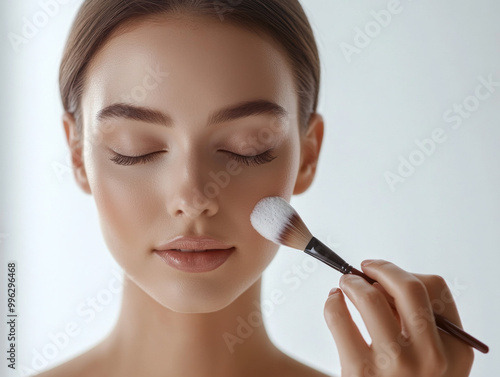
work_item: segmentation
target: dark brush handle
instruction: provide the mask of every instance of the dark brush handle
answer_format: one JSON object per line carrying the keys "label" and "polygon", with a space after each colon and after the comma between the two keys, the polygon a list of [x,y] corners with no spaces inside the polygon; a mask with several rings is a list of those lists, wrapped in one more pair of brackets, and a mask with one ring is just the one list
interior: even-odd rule
{"label": "dark brush handle", "polygon": [[[340,272],[344,274],[350,273],[361,277],[373,285],[376,281],[350,265],[334,252],[320,241],[314,237],[313,237],[303,251],[312,256]],[[453,336],[483,353],[489,353],[489,347],[466,332],[462,329],[439,314],[433,313],[437,327],[442,331]],[[395,308],[394,302],[388,302],[394,310]]]}

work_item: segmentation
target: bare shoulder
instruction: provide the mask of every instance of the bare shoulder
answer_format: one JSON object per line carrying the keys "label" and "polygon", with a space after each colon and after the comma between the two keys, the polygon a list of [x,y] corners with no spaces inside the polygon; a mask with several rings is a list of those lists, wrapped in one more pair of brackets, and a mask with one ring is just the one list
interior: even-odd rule
{"label": "bare shoulder", "polygon": [[34,376],[35,377],[70,377],[105,376],[106,374],[105,366],[106,364],[100,351],[99,346],[96,346],[75,357],[41,373]]}

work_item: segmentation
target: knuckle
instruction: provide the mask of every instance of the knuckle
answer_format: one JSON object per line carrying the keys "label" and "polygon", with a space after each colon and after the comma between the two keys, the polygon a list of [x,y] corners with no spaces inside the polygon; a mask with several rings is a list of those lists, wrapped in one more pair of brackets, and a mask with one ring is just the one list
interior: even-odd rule
{"label": "knuckle", "polygon": [[442,289],[447,287],[447,284],[445,280],[442,276],[436,275],[428,275],[426,278],[426,282],[429,286]]}
{"label": "knuckle", "polygon": [[363,306],[367,306],[371,307],[380,305],[383,299],[385,299],[382,294],[382,293],[375,289],[370,289],[359,296],[356,300],[359,304]]}
{"label": "knuckle", "polygon": [[374,260],[371,264],[371,265],[376,266],[380,268],[386,268],[394,264],[392,264],[392,263],[382,259],[377,259],[379,260]]}
{"label": "knuckle", "polygon": [[430,298],[434,301],[438,303],[438,306],[442,306],[444,304],[451,304],[454,300],[453,295],[448,286],[444,278],[438,275],[426,275],[422,280],[428,292]]}
{"label": "knuckle", "polygon": [[416,279],[408,279],[402,283],[402,287],[404,291],[408,294],[418,296],[426,295],[427,291],[425,285],[419,280],[415,278]]}

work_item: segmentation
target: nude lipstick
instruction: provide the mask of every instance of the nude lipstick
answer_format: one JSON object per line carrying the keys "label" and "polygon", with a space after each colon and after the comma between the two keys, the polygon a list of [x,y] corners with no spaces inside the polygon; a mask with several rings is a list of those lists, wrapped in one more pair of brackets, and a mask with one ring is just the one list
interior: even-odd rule
{"label": "nude lipstick", "polygon": [[235,251],[235,247],[209,237],[197,237],[179,236],[164,244],[159,246],[153,250],[162,260],[170,266],[179,270],[186,272],[200,273],[214,270],[222,265],[231,255]]}

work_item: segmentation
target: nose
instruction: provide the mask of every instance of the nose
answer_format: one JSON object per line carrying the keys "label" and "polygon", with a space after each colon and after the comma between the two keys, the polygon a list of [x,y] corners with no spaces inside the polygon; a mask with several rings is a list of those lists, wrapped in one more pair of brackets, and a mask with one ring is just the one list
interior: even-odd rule
{"label": "nose", "polygon": [[176,176],[178,179],[171,183],[172,192],[167,204],[168,210],[171,216],[176,217],[195,218],[201,216],[212,217],[219,211],[219,190],[214,190],[215,183],[211,182],[204,168],[198,164],[191,163],[179,168],[180,172]]}

